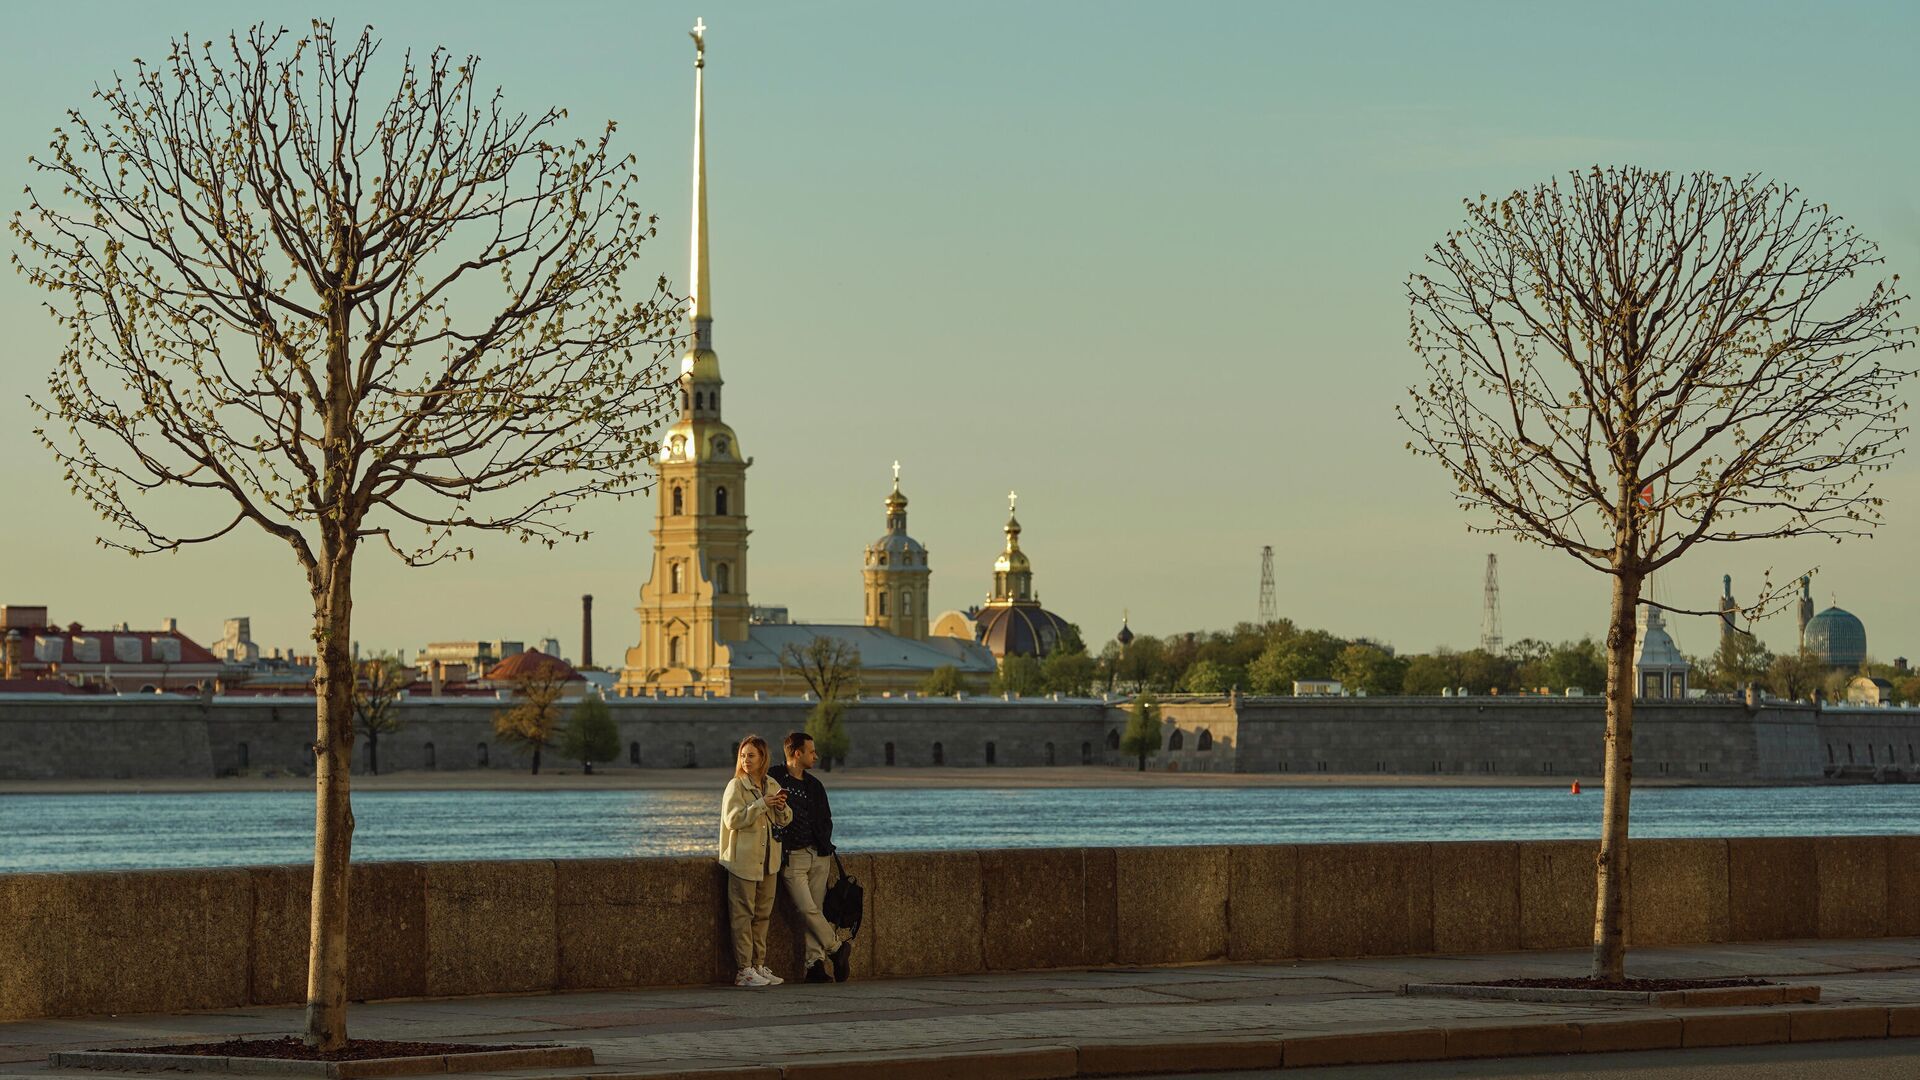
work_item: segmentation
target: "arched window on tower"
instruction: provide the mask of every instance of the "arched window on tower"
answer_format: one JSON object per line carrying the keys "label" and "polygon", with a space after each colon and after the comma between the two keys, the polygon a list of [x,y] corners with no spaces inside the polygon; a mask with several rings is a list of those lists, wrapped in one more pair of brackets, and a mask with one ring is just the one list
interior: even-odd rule
{"label": "arched window on tower", "polygon": [[888,592],[884,589],[877,594],[878,615],[884,617],[889,615]]}
{"label": "arched window on tower", "polygon": [[679,635],[670,636],[668,653],[669,665],[678,666],[684,664],[684,638]]}
{"label": "arched window on tower", "polygon": [[903,590],[901,594],[901,613],[903,617],[911,617],[914,613],[914,593],[910,590]]}
{"label": "arched window on tower", "polygon": [[696,392],[695,397],[695,409],[705,409],[705,397],[704,393]]}
{"label": "arched window on tower", "polygon": [[715,489],[715,511],[717,515],[725,516],[729,514],[729,500],[728,491],[725,486],[720,486]]}
{"label": "arched window on tower", "polygon": [[716,594],[726,595],[731,593],[730,565],[724,562],[716,563],[714,577]]}
{"label": "arched window on tower", "polygon": [[719,390],[710,391],[709,400],[712,409],[717,412],[720,408],[719,401]]}
{"label": "arched window on tower", "polygon": [[671,491],[671,513],[676,516],[684,514],[684,493],[682,488],[676,485]]}
{"label": "arched window on tower", "polygon": [[676,594],[682,593],[684,589],[684,564],[678,561],[670,563],[670,592]]}

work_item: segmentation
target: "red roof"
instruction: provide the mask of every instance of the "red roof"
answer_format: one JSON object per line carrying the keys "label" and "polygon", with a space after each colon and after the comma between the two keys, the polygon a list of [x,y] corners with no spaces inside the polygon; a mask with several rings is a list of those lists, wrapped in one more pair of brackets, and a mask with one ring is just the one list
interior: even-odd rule
{"label": "red roof", "polygon": [[34,693],[79,695],[101,693],[100,689],[77,687],[63,679],[44,679],[17,678],[13,679],[0,679],[0,693]]}
{"label": "red roof", "polygon": [[[196,642],[177,631],[94,631],[69,627],[65,630],[54,628],[30,632],[22,631],[19,663],[22,668],[43,668],[51,662],[65,667],[77,665],[149,664],[221,666],[222,661]],[[113,644],[117,639],[137,639],[139,643],[139,659],[134,661],[121,660]],[[98,641],[98,660],[81,660],[77,654],[75,642],[83,637]],[[157,658],[153,642],[168,639],[178,642],[178,660]],[[56,654],[50,656],[42,651],[49,642],[54,646]]]}
{"label": "red roof", "polygon": [[584,681],[583,677],[570,665],[560,658],[549,655],[537,649],[531,649],[506,658],[489,670],[485,676],[487,680],[511,682],[534,677],[553,677],[563,682]]}

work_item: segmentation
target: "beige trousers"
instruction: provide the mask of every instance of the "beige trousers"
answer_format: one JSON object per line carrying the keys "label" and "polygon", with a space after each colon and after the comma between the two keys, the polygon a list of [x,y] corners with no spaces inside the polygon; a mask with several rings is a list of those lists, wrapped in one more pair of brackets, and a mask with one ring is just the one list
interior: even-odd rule
{"label": "beige trousers", "polygon": [[777,890],[777,878],[771,874],[756,883],[728,874],[728,900],[733,949],[737,968],[764,966],[766,962],[768,930]]}
{"label": "beige trousers", "polygon": [[787,865],[780,873],[787,895],[806,927],[805,966],[810,967],[817,961],[828,959],[838,947],[837,928],[822,915],[821,906],[828,888],[831,857],[818,855],[809,849],[787,851]]}

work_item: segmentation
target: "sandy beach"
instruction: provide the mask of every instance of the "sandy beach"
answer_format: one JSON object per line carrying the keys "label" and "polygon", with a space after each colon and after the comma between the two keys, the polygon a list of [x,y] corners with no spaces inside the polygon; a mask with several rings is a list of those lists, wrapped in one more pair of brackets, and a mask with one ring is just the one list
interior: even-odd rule
{"label": "sandy beach", "polygon": [[[851,790],[919,789],[1011,789],[1375,787],[1397,788],[1566,788],[1577,778],[1368,774],[1206,773],[1070,766],[1065,767],[864,769],[846,768],[819,773],[828,786]],[[600,769],[588,776],[577,769],[544,769],[540,775],[511,770],[410,771],[352,777],[355,790],[392,791],[446,791],[721,790],[730,774],[726,769]],[[0,794],[175,793],[312,790],[310,777],[281,776],[219,778],[0,780]],[[1637,779],[1637,787],[1728,786],[1778,786],[1694,783]],[[1584,792],[1601,790],[1599,778],[1579,777]]]}

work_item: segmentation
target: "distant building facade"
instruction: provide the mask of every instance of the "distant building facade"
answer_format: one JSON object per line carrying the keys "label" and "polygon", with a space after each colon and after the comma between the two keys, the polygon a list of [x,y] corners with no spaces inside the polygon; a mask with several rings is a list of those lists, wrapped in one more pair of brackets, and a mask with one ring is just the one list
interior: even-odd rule
{"label": "distant building facade", "polygon": [[179,630],[176,619],[164,619],[160,630],[133,630],[125,623],[108,630],[90,630],[75,622],[63,628],[53,624],[45,606],[0,605],[0,638],[4,638],[4,673],[8,680],[60,681],[76,687],[89,687],[123,693],[160,692],[210,693],[219,687],[228,665]]}

